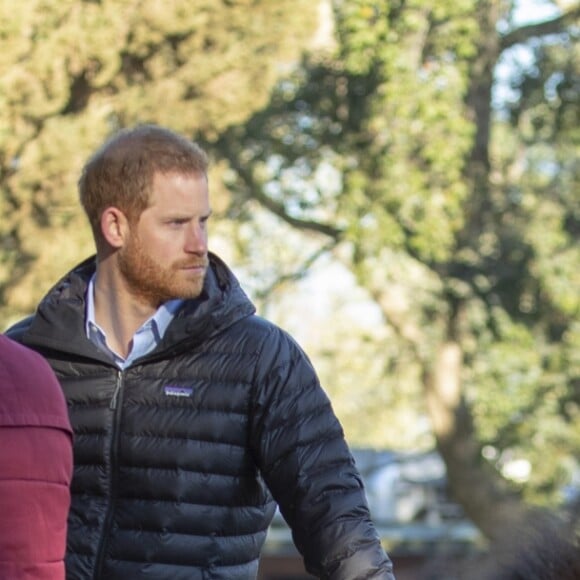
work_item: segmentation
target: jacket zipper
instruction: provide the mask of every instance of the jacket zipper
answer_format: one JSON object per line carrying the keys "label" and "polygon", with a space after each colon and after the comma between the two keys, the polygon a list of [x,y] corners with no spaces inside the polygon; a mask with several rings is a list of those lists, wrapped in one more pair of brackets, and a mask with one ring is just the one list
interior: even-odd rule
{"label": "jacket zipper", "polygon": [[102,570],[104,563],[106,551],[109,542],[110,530],[113,518],[116,496],[118,447],[119,443],[122,390],[124,374],[120,369],[117,373],[116,385],[110,402],[109,407],[114,413],[110,447],[109,450],[109,488],[107,509],[99,541],[99,545],[97,550],[93,580],[100,580],[102,577]]}

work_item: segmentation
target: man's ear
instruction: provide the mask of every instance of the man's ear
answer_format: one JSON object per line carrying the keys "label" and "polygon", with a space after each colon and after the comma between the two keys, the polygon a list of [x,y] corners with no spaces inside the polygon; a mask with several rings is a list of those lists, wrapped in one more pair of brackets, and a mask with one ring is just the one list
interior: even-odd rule
{"label": "man's ear", "polygon": [[103,237],[110,246],[116,249],[120,248],[124,245],[129,229],[129,223],[127,218],[121,210],[113,206],[107,208],[102,212],[100,224]]}

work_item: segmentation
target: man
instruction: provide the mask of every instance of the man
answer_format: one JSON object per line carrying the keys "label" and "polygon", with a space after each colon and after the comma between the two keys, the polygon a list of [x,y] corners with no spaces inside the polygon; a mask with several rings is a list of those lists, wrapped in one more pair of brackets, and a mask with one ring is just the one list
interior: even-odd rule
{"label": "man", "polygon": [[72,447],[72,433],[62,389],[47,362],[36,353],[0,335],[0,579],[5,580],[65,580],[64,564],[67,516],[70,503],[70,484],[73,466]]}
{"label": "man", "polygon": [[342,430],[306,356],[284,331],[260,318],[225,263],[208,251],[207,224],[210,214],[206,155],[195,144],[161,127],[143,126],[114,135],[86,164],[79,183],[80,197],[95,236],[97,255],[78,266],[49,292],[33,317],[17,325],[10,334],[47,357],[60,380],[67,399],[76,436],[76,460],[69,528],[67,566],[69,580],[155,580],[248,579],[256,577],[260,553],[277,501],[309,571],[321,578],[352,580],[359,578],[393,579],[392,568],[370,520],[361,480],[344,440]]}

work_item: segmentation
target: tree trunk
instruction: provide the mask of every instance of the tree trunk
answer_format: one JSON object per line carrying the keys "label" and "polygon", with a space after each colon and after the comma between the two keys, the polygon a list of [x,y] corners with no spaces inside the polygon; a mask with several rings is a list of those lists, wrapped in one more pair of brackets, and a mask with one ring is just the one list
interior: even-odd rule
{"label": "tree trunk", "polygon": [[481,447],[476,437],[471,413],[462,391],[462,350],[457,341],[449,340],[438,347],[433,365],[424,375],[427,404],[438,449],[445,463],[448,480],[453,497],[463,508],[466,514],[486,537],[492,540],[498,539],[506,529],[521,525],[530,516],[529,509],[515,494],[511,492],[502,477],[482,458]]}
{"label": "tree trunk", "polygon": [[[528,508],[509,489],[502,477],[482,458],[481,447],[476,435],[471,411],[466,401],[462,383],[463,358],[460,329],[461,303],[450,297],[450,314],[446,339],[436,350],[433,360],[426,365],[424,380],[428,407],[438,448],[445,462],[449,484],[454,497],[462,506],[468,516],[488,538],[495,539],[500,531],[521,523],[528,517]],[[459,244],[478,239],[489,194],[489,145],[491,122],[491,96],[494,68],[501,50],[500,41],[495,29],[499,16],[498,3],[492,0],[483,0],[478,3],[480,30],[478,49],[471,67],[470,85],[466,98],[466,105],[476,127],[473,146],[466,165],[466,178],[471,185],[475,202],[470,209],[471,215],[466,224],[465,236],[459,236]]]}

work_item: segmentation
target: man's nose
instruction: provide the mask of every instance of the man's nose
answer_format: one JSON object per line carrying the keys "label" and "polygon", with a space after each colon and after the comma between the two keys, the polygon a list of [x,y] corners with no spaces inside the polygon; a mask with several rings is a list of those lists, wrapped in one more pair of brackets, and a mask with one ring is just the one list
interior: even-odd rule
{"label": "man's nose", "polygon": [[204,254],[207,252],[207,234],[204,227],[198,224],[193,224],[188,230],[185,241],[185,250],[187,253]]}

